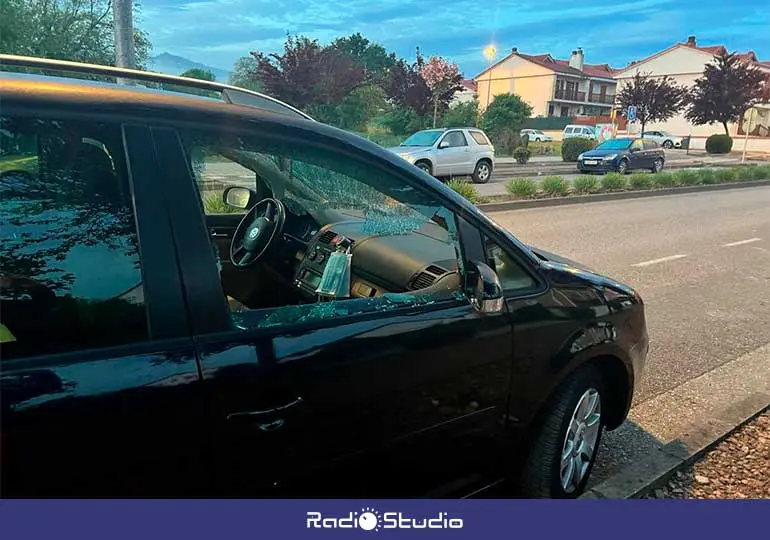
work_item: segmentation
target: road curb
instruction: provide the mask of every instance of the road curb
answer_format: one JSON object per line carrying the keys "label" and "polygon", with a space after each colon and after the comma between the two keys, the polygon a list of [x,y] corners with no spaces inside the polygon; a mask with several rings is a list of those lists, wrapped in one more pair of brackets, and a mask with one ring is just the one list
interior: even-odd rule
{"label": "road curb", "polygon": [[661,446],[641,460],[615,474],[597,486],[585,492],[580,498],[589,499],[626,499],[641,498],[664,484],[678,471],[690,465],[753,419],[770,409],[770,395],[760,393],[732,406],[717,418],[710,418],[687,430],[673,441]]}
{"label": "road curb", "polygon": [[576,204],[651,197],[679,194],[714,191],[754,187],[770,186],[770,179],[731,183],[678,187],[639,191],[628,191],[561,197],[554,197],[537,199],[513,200],[479,204],[478,208],[487,213],[492,212],[533,208],[558,206]]}

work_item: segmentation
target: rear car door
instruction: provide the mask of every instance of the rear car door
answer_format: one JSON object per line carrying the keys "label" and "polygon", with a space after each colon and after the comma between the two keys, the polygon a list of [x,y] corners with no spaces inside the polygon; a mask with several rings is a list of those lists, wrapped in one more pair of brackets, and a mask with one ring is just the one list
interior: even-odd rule
{"label": "rear car door", "polygon": [[0,321],[4,330],[0,344],[2,367],[2,487],[4,496],[178,496],[197,493],[201,469],[196,412],[200,412],[198,374],[163,196],[163,185],[151,153],[148,127],[88,118],[74,106],[58,116],[49,104],[47,114],[32,114],[12,97],[4,99],[0,133],[0,239]]}
{"label": "rear car door", "polygon": [[[238,118],[211,119],[198,130],[157,129],[154,137],[178,192],[174,225],[176,238],[190,250],[181,256],[184,280],[200,285],[187,291],[194,324],[208,412],[209,454],[220,469],[209,480],[218,494],[278,496],[439,495],[476,485],[502,469],[501,441],[512,354],[512,327],[504,313],[481,314],[470,303],[463,283],[471,260],[485,260],[481,242],[453,205],[412,178],[407,169],[355,149],[352,145],[311,131],[305,123],[295,128],[274,125],[275,118],[239,128]],[[179,175],[199,147],[215,161],[218,154],[260,157],[259,163],[290,161],[290,177],[270,178],[271,192],[286,203],[288,217],[282,234],[261,259],[251,281],[253,290],[237,300],[245,304],[240,311],[228,311],[224,296],[227,274],[216,270],[199,192],[190,174]],[[311,276],[320,277],[336,242],[352,241],[351,297],[320,302]],[[324,195],[325,203],[314,202],[301,186]],[[272,174],[253,161],[261,179]]]}

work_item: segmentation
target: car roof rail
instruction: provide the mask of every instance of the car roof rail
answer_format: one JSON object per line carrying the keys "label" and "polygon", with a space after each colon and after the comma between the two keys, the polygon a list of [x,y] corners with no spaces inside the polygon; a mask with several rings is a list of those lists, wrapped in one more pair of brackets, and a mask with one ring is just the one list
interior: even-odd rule
{"label": "car roof rail", "polygon": [[246,106],[294,116],[298,116],[304,119],[314,121],[312,117],[290,105],[268,95],[231,85],[211,81],[165,74],[156,72],[52,59],[4,54],[0,54],[0,67],[10,66],[26,68],[45,69],[93,75],[110,76],[122,79],[127,79],[148,82],[172,84],[177,86],[219,92],[225,102],[232,104]]}

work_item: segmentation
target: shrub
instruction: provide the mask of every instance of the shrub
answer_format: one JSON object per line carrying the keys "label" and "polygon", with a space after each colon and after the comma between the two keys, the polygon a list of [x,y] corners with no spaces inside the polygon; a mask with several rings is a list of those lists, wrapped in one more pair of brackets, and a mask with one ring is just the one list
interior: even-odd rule
{"label": "shrub", "polygon": [[578,156],[582,153],[590,150],[594,148],[594,141],[588,139],[576,137],[571,137],[562,141],[561,150],[562,159],[566,162],[577,162]]}
{"label": "shrub", "polygon": [[598,187],[598,181],[595,176],[586,175],[582,175],[575,178],[572,183],[574,192],[580,194],[591,193],[596,191]]}
{"label": "shrub", "polygon": [[675,174],[662,172],[660,173],[656,173],[651,175],[652,177],[651,181],[656,187],[663,188],[674,187],[679,184],[677,178]]}
{"label": "shrub", "polygon": [[714,170],[714,174],[715,178],[718,182],[733,182],[738,180],[738,173],[736,169],[732,168],[719,168]]}
{"label": "shrub", "polygon": [[740,180],[753,180],[754,176],[753,166],[742,166],[737,168],[737,175]]}
{"label": "shrub", "polygon": [[770,165],[763,165],[759,166],[755,166],[754,169],[753,179],[759,180],[764,179],[770,179]]}
{"label": "shrub", "polygon": [[534,142],[530,141],[528,148],[533,151],[533,155],[552,155],[561,153],[561,142]]}
{"label": "shrub", "polygon": [[708,185],[713,184],[717,182],[717,178],[716,177],[713,169],[704,168],[697,171],[701,184]]}
{"label": "shrub", "polygon": [[544,193],[551,196],[558,196],[565,195],[569,188],[569,182],[560,176],[548,176],[543,178],[541,186]]}
{"label": "shrub", "polygon": [[527,178],[517,178],[509,181],[506,185],[507,192],[519,197],[533,197],[537,192],[537,186],[534,180]]}
{"label": "shrub", "polygon": [[706,145],[706,151],[710,154],[726,154],[730,152],[732,148],[733,142],[732,138],[728,135],[724,134],[715,134],[707,138]]}
{"label": "shrub", "polygon": [[685,186],[690,185],[695,185],[699,183],[701,179],[699,171],[695,170],[681,170],[676,172],[672,175],[678,184]]}
{"label": "shrub", "polygon": [[621,190],[626,188],[626,178],[623,174],[612,172],[614,173],[609,173],[602,177],[601,184],[603,189],[607,191],[614,191]]}
{"label": "shrub", "polygon": [[653,174],[650,174],[639,172],[631,174],[629,178],[629,183],[632,188],[637,190],[641,190],[648,189],[652,186],[653,182]]}
{"label": "shrub", "polygon": [[203,203],[205,214],[226,214],[239,212],[243,212],[243,210],[225,204],[222,198],[222,191],[218,191],[211,193],[203,195]]}
{"label": "shrub", "polygon": [[528,162],[530,158],[532,152],[528,147],[524,146],[519,146],[513,151],[513,156],[519,164],[524,164]]}
{"label": "shrub", "polygon": [[482,199],[475,187],[471,184],[463,180],[452,179],[447,182],[447,186],[465,198],[470,202],[474,204],[479,204]]}

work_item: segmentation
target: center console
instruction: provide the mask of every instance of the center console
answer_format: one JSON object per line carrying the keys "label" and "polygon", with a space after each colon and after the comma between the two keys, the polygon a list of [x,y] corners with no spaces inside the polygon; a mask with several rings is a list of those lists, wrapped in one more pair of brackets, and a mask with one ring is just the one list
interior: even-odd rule
{"label": "center console", "polygon": [[337,246],[344,246],[350,245],[350,240],[329,230],[327,230],[319,235],[315,240],[311,242],[296,272],[294,283],[304,295],[314,297],[330,255],[337,250]]}

